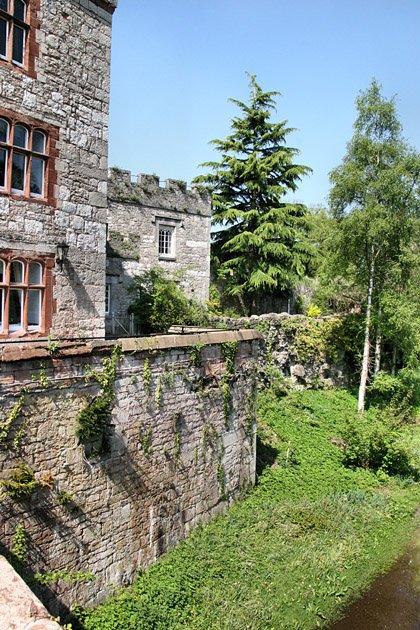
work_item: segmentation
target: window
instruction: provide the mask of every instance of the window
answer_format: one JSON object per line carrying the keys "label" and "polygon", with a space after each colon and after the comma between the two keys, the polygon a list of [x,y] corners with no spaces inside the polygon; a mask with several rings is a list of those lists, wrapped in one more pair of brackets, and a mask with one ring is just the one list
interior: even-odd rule
{"label": "window", "polygon": [[3,335],[20,331],[22,334],[45,330],[45,301],[47,285],[47,265],[34,260],[8,259],[0,259],[0,331]]}
{"label": "window", "polygon": [[1,117],[0,122],[0,190],[14,194],[35,198],[45,198],[45,181],[48,158],[47,152],[48,138],[46,132],[20,123],[11,121]]}
{"label": "window", "polygon": [[159,226],[158,239],[158,250],[159,256],[166,257],[174,257],[174,227],[168,226]]}
{"label": "window", "polygon": [[111,296],[111,284],[107,283],[106,285],[105,294],[105,313],[106,315],[110,314]]}
{"label": "window", "polygon": [[24,0],[0,0],[0,58],[7,61],[10,61],[17,66],[24,67],[25,63],[26,46],[28,38],[29,27],[27,20],[28,9],[27,4]]}

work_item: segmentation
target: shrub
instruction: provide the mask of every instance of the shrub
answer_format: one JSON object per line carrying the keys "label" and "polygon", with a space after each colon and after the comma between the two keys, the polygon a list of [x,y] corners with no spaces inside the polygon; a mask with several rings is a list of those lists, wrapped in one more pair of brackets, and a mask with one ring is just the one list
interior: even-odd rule
{"label": "shrub", "polygon": [[143,334],[167,332],[172,325],[189,325],[204,326],[208,324],[207,312],[203,306],[186,296],[180,284],[183,278],[181,272],[172,278],[167,276],[164,270],[158,268],[154,268],[134,278],[129,290],[133,294],[134,299],[129,308],[129,312],[134,314]]}
{"label": "shrub", "polygon": [[346,444],[344,452],[344,464],[377,471],[381,469],[390,474],[396,474],[407,475],[413,472],[410,463],[410,454],[402,443],[402,436],[401,431],[379,420],[371,420],[364,417],[354,417],[348,420],[342,436]]}
{"label": "shrub", "polygon": [[312,303],[311,303],[306,313],[307,316],[310,317],[315,318],[321,316],[322,312],[320,308],[316,305]]}

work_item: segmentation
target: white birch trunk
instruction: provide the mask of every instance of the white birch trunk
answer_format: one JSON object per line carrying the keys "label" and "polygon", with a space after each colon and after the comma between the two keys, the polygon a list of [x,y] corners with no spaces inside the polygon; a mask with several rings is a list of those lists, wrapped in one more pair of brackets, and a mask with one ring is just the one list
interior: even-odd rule
{"label": "white birch trunk", "polygon": [[375,377],[379,373],[381,364],[381,343],[382,339],[381,330],[381,308],[379,308],[378,315],[378,324],[376,333],[375,356],[375,366],[374,371]]}
{"label": "white birch trunk", "polygon": [[358,412],[363,414],[364,408],[365,397],[366,391],[366,387],[368,375],[370,352],[370,336],[371,314],[373,287],[375,264],[375,260],[372,253],[372,259],[370,271],[368,296],[367,305],[365,331],[365,335],[363,359],[358,401]]}

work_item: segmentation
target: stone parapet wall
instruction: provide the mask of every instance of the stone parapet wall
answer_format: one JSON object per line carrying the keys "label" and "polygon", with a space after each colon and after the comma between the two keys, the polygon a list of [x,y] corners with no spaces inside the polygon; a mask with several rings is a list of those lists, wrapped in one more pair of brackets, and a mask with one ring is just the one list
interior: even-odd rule
{"label": "stone parapet wall", "polygon": [[4,557],[0,555],[0,630],[62,630],[62,627],[55,621],[51,617],[46,609],[22,579]]}
{"label": "stone parapet wall", "polygon": [[[51,356],[40,344],[5,344],[1,347],[0,390],[2,430],[21,401],[21,407],[0,442],[0,478],[7,479],[21,461],[28,466],[41,483],[30,496],[19,500],[3,493],[0,508],[3,554],[11,549],[18,526],[24,524],[27,542],[26,561],[31,573],[50,571],[73,571],[92,572],[94,579],[71,585],[63,579],[36,590],[53,615],[61,614],[76,601],[87,606],[97,604],[112,592],[113,585],[130,584],[137,569],[147,567],[198,524],[221,512],[255,480],[256,384],[255,369],[260,333],[247,330],[120,340],[122,359],[118,362],[111,416],[103,437],[104,452],[88,458],[87,454],[92,445],[81,446],[76,438],[77,416],[99,394],[100,386],[96,379],[86,378],[86,369],[102,371],[104,359],[111,356],[113,344],[102,342],[88,344],[65,344]],[[232,375],[226,374],[226,352],[234,350],[237,344]],[[71,501],[60,504],[60,496],[71,496]]]}
{"label": "stone parapet wall", "polygon": [[[259,330],[262,335],[258,357],[258,379],[261,386],[268,386],[279,373],[290,380],[291,385],[298,388],[319,386],[326,387],[336,386],[341,387],[349,387],[352,373],[351,361],[347,355],[345,347],[336,334],[336,338],[323,336],[322,327],[328,336],[328,323],[337,325],[345,319],[337,316],[324,317],[315,319],[299,315],[270,313],[264,315],[239,318],[217,317],[213,319],[215,323],[238,328]],[[309,324],[314,332],[298,336],[297,331],[304,331]]]}

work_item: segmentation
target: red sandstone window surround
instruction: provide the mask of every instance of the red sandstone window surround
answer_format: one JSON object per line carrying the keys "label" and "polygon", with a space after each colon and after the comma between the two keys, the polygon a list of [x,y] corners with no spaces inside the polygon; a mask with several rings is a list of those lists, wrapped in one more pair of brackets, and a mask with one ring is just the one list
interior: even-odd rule
{"label": "red sandstone window surround", "polygon": [[8,252],[0,251],[0,337],[31,336],[46,335],[51,327],[52,313],[52,269],[54,265],[55,255],[39,256],[17,255],[16,252]]}
{"label": "red sandstone window surround", "polygon": [[35,58],[39,55],[39,47],[36,43],[35,35],[35,31],[39,26],[39,22],[37,18],[37,12],[39,9],[39,0],[0,0],[0,63],[4,63],[8,64],[15,69],[23,72],[34,78],[36,77],[34,62]]}
{"label": "red sandstone window surround", "polygon": [[56,144],[58,137],[58,129],[27,117],[18,117],[13,113],[0,107],[0,193],[20,199],[25,198],[55,206],[54,191],[54,186],[56,182],[55,159],[57,155]]}

